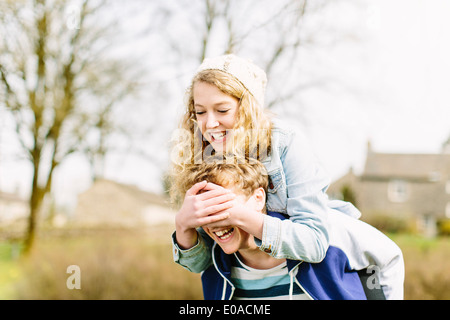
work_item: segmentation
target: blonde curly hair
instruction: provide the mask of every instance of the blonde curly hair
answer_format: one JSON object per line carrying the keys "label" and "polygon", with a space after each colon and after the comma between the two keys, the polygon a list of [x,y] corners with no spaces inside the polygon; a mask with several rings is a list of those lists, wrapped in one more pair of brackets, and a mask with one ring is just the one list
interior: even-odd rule
{"label": "blonde curly hair", "polygon": [[225,163],[206,160],[199,164],[194,164],[187,166],[183,172],[176,178],[177,189],[183,195],[195,184],[199,182],[206,181],[219,185],[225,188],[232,188],[235,192],[249,197],[253,194],[255,190],[261,187],[267,192],[268,182],[268,177],[267,172],[264,166],[261,162],[255,160],[251,160],[243,162],[237,161],[233,163]]}
{"label": "blonde curly hair", "polygon": [[[228,158],[248,159],[252,158],[261,161],[270,154],[272,122],[270,113],[260,106],[252,95],[239,80],[224,71],[210,69],[201,71],[195,75],[186,94],[186,109],[178,129],[175,132],[172,140],[173,144],[171,155],[172,167],[170,178],[171,182],[170,198],[184,197],[184,194],[173,181],[190,165],[203,163],[205,154],[219,156],[224,161],[229,162]],[[238,99],[239,104],[236,121],[233,128],[232,142],[227,145],[227,151],[220,155],[215,155],[211,145],[203,137],[196,120],[193,91],[194,85],[198,82],[204,82],[213,85],[226,94]],[[212,149],[208,153],[207,148]]]}

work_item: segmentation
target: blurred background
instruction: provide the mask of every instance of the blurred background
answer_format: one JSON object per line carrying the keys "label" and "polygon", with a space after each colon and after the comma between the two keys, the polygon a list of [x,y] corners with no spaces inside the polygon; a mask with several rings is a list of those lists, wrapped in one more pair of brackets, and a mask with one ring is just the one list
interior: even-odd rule
{"label": "blurred background", "polygon": [[[165,176],[170,164],[170,140],[183,112],[185,91],[197,67],[205,57],[233,53],[249,58],[266,70],[268,77],[266,104],[277,116],[301,128],[333,182],[328,190],[330,197],[351,201],[362,210],[362,219],[382,230],[402,248],[406,264],[405,299],[450,299],[450,287],[450,226],[450,54],[450,2],[443,0],[316,0],[244,0],[115,1],[111,0],[0,0],[0,299],[202,299],[199,276],[188,272],[173,263],[170,243],[175,211],[166,198],[167,181]],[[67,289],[69,265],[79,265],[81,272],[81,289]]]}

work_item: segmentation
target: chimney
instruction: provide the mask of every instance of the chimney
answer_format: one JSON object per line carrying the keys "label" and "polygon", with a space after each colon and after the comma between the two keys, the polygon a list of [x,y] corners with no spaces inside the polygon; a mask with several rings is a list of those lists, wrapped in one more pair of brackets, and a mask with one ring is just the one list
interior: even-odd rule
{"label": "chimney", "polygon": [[367,154],[373,153],[372,144],[370,140],[370,138],[367,142]]}

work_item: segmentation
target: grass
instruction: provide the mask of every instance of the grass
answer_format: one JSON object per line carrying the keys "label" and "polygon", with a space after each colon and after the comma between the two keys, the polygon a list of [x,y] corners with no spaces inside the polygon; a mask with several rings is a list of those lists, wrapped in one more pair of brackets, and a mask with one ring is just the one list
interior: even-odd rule
{"label": "grass", "polygon": [[[0,243],[0,299],[160,299],[203,299],[199,274],[190,273],[173,262],[170,238],[173,226],[159,226],[144,231],[116,230],[95,230],[95,232],[81,232],[72,230],[58,235],[54,234],[39,237],[34,250],[30,257],[12,259],[10,254],[14,252],[14,246],[6,242]],[[425,239],[417,236],[398,234],[389,235],[403,251],[406,269],[405,290],[405,299],[450,299],[450,238]],[[67,278],[71,275],[66,272],[69,265],[79,265],[81,272],[81,290],[69,290],[66,285]]]}
{"label": "grass", "polygon": [[[200,275],[190,273],[174,263],[172,259],[172,249],[170,241],[171,226],[144,231],[110,230],[97,231],[93,233],[80,235],[41,237],[29,257],[2,263],[0,283],[0,297],[4,299],[68,299],[72,300],[85,299],[95,300],[124,299],[202,299]],[[81,272],[81,289],[68,290],[66,283],[67,279],[72,275],[66,272],[69,265],[79,265]],[[6,268],[13,268],[15,275],[7,272]]]}
{"label": "grass", "polygon": [[405,262],[405,299],[418,300],[450,300],[450,237],[443,237],[432,239],[428,239],[418,236],[403,234],[400,235],[392,235],[390,236],[399,246],[402,250]]}
{"label": "grass", "polygon": [[4,300],[14,296],[14,284],[20,277],[20,273],[16,262],[10,258],[13,256],[12,251],[13,246],[8,243],[0,243],[0,300]]}

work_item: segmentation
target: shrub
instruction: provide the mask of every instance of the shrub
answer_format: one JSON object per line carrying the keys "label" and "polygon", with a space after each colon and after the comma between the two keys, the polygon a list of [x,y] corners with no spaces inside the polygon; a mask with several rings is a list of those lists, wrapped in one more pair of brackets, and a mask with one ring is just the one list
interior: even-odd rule
{"label": "shrub", "polygon": [[[154,234],[119,231],[107,231],[93,235],[78,237],[63,237],[44,239],[40,240],[31,256],[22,263],[22,269],[23,279],[16,285],[18,299],[87,299],[91,300],[118,299],[203,299],[199,275],[190,273],[174,263],[172,259],[172,250],[170,242],[170,233],[163,234],[163,238],[155,241]],[[66,268],[71,265],[76,265],[80,267],[81,275],[81,289],[67,289],[66,282],[69,276]]]}
{"label": "shrub", "polygon": [[438,227],[438,234],[442,236],[450,236],[450,219],[442,219],[438,221],[437,229]]}
{"label": "shrub", "polygon": [[448,271],[450,268],[450,239],[444,237],[432,239],[427,239],[419,236],[405,235],[396,235],[392,238],[399,246],[402,250],[404,258],[406,275],[405,276],[405,299],[410,300],[450,300],[450,275]]}
{"label": "shrub", "polygon": [[376,214],[366,219],[363,215],[363,220],[379,230],[385,233],[398,233],[409,232],[414,231],[414,224],[406,218],[402,218],[389,215],[385,214]]}

